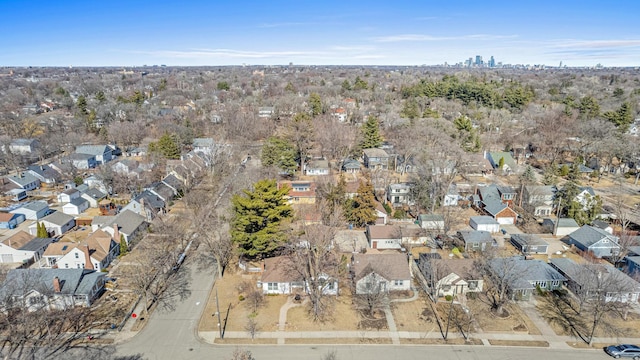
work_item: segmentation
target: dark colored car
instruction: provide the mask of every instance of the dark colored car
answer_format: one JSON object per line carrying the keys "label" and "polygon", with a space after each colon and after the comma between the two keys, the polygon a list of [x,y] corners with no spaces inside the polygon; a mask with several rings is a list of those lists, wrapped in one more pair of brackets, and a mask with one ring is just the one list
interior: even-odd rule
{"label": "dark colored car", "polygon": [[632,358],[635,360],[640,360],[640,347],[635,345],[623,344],[619,345],[615,345],[609,346],[603,348],[606,353],[611,356],[615,358]]}

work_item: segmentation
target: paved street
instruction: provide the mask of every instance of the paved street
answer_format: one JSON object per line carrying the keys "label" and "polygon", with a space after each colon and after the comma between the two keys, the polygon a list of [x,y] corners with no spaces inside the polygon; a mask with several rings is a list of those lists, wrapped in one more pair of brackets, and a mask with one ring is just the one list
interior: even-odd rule
{"label": "paved street", "polygon": [[188,354],[204,354],[202,347],[210,351],[214,350],[209,346],[204,345],[196,339],[196,334],[198,323],[214,281],[214,271],[197,269],[195,264],[191,263],[184,266],[180,271],[189,271],[191,275],[191,295],[183,301],[178,301],[175,311],[169,312],[158,309],[154,312],[147,326],[130,340],[117,346],[117,354],[122,355],[132,355],[142,353],[145,359],[195,359],[199,357],[189,357]]}

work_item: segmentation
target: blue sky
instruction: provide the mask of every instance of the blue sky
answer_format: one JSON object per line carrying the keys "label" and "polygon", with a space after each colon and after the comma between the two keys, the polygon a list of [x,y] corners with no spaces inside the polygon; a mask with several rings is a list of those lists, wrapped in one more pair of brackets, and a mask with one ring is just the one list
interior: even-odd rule
{"label": "blue sky", "polygon": [[477,55],[512,64],[544,64],[557,66],[560,61],[569,66],[640,66],[640,24],[638,20],[640,0],[583,1],[485,1],[332,1],[186,1],[181,2],[120,0],[94,1],[26,1],[0,0],[0,66],[125,66],[162,64],[173,65],[306,64],[357,65],[408,65],[456,63]]}

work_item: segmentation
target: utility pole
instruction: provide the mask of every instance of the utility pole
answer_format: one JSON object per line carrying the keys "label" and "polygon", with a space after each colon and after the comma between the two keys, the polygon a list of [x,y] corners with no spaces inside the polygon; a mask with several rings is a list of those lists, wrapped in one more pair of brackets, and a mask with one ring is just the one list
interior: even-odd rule
{"label": "utility pole", "polygon": [[558,227],[560,218],[560,214],[562,197],[559,197],[559,199],[557,211],[556,215],[557,217],[556,221],[554,225],[553,234],[555,236],[557,232]]}
{"label": "utility pole", "polygon": [[217,321],[218,321],[217,325],[219,329],[219,334],[221,339],[223,338],[223,334],[222,330],[220,314],[219,301],[217,289],[216,287],[216,306],[217,310],[216,314],[217,316]]}

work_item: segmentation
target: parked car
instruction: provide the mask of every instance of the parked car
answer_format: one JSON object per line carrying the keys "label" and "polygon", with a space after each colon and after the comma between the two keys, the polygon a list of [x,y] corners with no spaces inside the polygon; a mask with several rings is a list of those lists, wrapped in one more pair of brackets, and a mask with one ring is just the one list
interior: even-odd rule
{"label": "parked car", "polygon": [[625,344],[619,345],[613,345],[602,348],[607,354],[615,358],[632,358],[635,360],[640,360],[640,347],[635,345]]}

